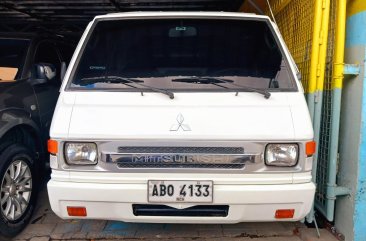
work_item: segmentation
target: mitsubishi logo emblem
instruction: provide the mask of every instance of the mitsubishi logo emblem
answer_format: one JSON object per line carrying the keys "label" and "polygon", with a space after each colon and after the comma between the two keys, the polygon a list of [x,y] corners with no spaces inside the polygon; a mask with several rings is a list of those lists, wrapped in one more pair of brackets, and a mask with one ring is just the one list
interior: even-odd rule
{"label": "mitsubishi logo emblem", "polygon": [[179,131],[177,130],[182,129],[184,131],[191,131],[191,129],[189,125],[185,124],[183,124],[184,120],[184,118],[182,114],[179,114],[176,119],[176,122],[177,120],[178,124],[173,124],[170,129],[170,131]]}

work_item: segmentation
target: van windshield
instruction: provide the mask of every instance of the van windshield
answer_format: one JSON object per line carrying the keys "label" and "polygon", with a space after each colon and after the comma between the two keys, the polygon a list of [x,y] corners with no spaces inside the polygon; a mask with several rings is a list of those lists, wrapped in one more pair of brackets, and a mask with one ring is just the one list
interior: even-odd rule
{"label": "van windshield", "polygon": [[[149,91],[147,87],[151,87],[174,91],[230,91],[239,85],[253,88],[284,91],[296,90],[296,84],[290,76],[288,64],[279,47],[267,22],[262,20],[208,19],[173,19],[115,20],[98,20],[81,52],[81,56],[77,61],[77,66],[73,72],[69,89],[117,89],[121,91]],[[200,78],[214,78],[214,81],[199,81]],[[126,78],[132,79],[136,83],[126,82]],[[224,79],[218,86],[218,79]],[[137,84],[142,82],[145,86]]]}

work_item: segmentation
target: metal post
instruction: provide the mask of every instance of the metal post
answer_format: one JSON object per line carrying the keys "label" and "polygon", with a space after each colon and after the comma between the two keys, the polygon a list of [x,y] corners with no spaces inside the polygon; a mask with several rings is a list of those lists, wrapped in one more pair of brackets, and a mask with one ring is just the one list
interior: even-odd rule
{"label": "metal post", "polygon": [[320,45],[319,47],[320,40],[319,35],[321,30],[322,12],[322,0],[316,0],[315,2],[314,13],[314,22],[313,27],[314,25],[312,40],[311,58],[310,65],[310,70],[308,86],[307,93],[307,101],[309,109],[310,114],[313,121],[314,121],[314,112],[316,84],[318,68],[319,52]]}
{"label": "metal post", "polygon": [[346,12],[346,0],[337,0],[337,4],[335,42],[335,47],[333,68],[332,97],[332,116],[330,137],[329,160],[328,172],[327,189],[327,211],[326,211],[328,220],[333,221],[334,217],[334,213],[335,201],[337,195],[345,193],[346,194],[348,192],[341,192],[337,190],[336,181],[337,168],[338,152],[339,130],[340,115],[343,74],[345,40]]}
{"label": "metal post", "polygon": [[[312,174],[313,182],[316,183],[317,164],[319,144],[320,127],[322,114],[322,92],[324,87],[325,65],[327,49],[327,43],[329,20],[330,4],[330,0],[316,0],[314,22],[312,54],[311,59],[310,75],[308,95],[307,98],[309,110],[312,118],[314,130],[314,139],[317,144],[317,150],[314,156],[314,160]],[[307,218],[307,222],[313,222],[314,218],[314,210],[313,208]]]}

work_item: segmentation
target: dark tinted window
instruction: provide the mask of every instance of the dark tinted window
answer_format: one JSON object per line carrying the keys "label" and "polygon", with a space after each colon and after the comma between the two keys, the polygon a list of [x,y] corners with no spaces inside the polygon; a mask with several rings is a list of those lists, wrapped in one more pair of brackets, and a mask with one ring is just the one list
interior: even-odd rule
{"label": "dark tinted window", "polygon": [[74,45],[70,43],[71,44],[63,43],[59,43],[58,42],[57,47],[59,51],[60,57],[63,59],[61,60],[67,64],[69,63],[74,52],[75,48],[75,46]]}
{"label": "dark tinted window", "polygon": [[223,89],[217,86],[209,84],[196,84],[171,81],[175,78],[191,76],[218,76],[233,80],[235,83],[258,88],[268,88],[293,89],[295,85],[289,76],[285,62],[269,27],[265,21],[198,19],[171,19],[149,20],[125,20],[101,21],[96,25],[90,38],[87,43],[73,78],[71,87],[104,88],[122,88],[132,90],[137,90],[125,85],[113,83],[103,83],[106,79],[94,80],[90,82],[84,80],[88,78],[110,76],[114,76],[134,78],[139,78],[147,84],[152,86],[174,90],[184,90]]}
{"label": "dark tinted window", "polygon": [[0,67],[13,68],[19,69],[16,71],[16,75],[15,79],[19,78],[21,74],[28,49],[29,45],[29,40],[9,39],[0,39]]}

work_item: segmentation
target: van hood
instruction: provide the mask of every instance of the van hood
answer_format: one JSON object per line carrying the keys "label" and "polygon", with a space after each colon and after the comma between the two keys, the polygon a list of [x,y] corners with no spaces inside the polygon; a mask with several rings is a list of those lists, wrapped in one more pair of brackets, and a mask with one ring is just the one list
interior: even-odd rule
{"label": "van hood", "polygon": [[277,141],[308,140],[313,138],[313,131],[306,103],[303,94],[299,92],[289,93],[273,93],[268,100],[258,93],[241,93],[237,96],[233,93],[176,93],[173,100],[160,93],[146,93],[142,94],[135,92],[63,92],[60,96],[54,116],[51,129],[51,137],[57,139],[81,140],[142,139],[154,139],[158,140],[169,139],[202,140],[270,140]]}

